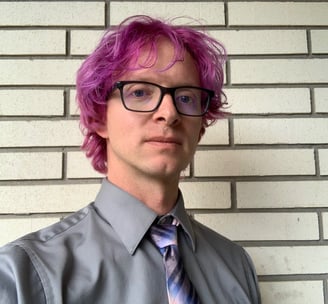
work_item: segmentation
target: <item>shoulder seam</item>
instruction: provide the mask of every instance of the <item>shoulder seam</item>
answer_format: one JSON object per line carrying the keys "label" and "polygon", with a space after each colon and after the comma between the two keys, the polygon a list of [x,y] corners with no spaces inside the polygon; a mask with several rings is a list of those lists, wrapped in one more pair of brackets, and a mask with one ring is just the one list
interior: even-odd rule
{"label": "shoulder seam", "polygon": [[[46,291],[45,284],[46,286],[47,277],[45,273],[42,270],[40,266],[41,265],[38,265],[37,257],[36,256],[31,249],[20,244],[14,244],[18,247],[26,253],[26,254],[29,258],[33,267],[39,278],[42,288],[46,302],[44,303],[48,303],[50,304],[51,302],[49,298],[48,294]],[[41,272],[43,272],[43,275],[41,275]]]}

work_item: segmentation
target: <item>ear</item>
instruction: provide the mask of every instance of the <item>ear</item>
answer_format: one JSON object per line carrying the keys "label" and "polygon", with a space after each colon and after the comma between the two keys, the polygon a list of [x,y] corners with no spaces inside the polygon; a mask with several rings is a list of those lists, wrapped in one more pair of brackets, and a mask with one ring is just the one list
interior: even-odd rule
{"label": "ear", "polygon": [[96,132],[99,136],[105,139],[108,139],[109,138],[108,131],[106,127],[106,125],[104,125],[100,127]]}

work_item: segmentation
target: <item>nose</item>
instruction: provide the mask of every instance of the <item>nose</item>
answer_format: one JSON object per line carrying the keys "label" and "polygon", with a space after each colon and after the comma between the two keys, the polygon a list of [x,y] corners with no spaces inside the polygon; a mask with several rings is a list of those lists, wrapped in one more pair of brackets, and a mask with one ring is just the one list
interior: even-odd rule
{"label": "nose", "polygon": [[175,107],[174,103],[173,98],[170,93],[166,93],[163,97],[162,101],[159,107],[154,113],[154,118],[158,121],[162,122],[169,126],[172,126],[178,124],[181,118]]}

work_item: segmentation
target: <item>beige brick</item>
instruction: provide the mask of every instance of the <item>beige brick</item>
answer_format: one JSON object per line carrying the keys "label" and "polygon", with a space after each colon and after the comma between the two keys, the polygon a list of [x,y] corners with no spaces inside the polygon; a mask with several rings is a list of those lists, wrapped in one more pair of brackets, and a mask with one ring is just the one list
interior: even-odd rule
{"label": "beige brick", "polygon": [[69,114],[73,116],[78,116],[79,114],[79,110],[76,99],[76,91],[75,89],[71,89],[69,95],[70,97]]}
{"label": "beige brick", "polygon": [[104,4],[97,2],[82,2],[64,1],[62,2],[58,1],[54,2],[46,1],[25,1],[23,2],[15,1],[0,2],[0,12],[7,12],[0,15],[0,25],[5,26],[53,26],[58,25],[67,26],[74,25],[81,26],[85,25],[92,26],[104,26]]}
{"label": "beige brick", "polygon": [[81,60],[63,60],[57,59],[49,60],[42,60],[38,59],[32,60],[19,59],[15,60],[11,59],[0,60],[0,85],[69,85],[73,85],[75,81],[76,72],[81,64]]}
{"label": "beige brick", "polygon": [[230,239],[237,241],[254,240],[318,240],[319,236],[318,217],[316,213],[262,213],[216,214],[195,214],[195,219],[214,230]]}
{"label": "beige brick", "polygon": [[256,144],[260,143],[265,144],[296,144],[319,143],[327,143],[328,137],[327,138],[328,130],[328,120],[325,118],[298,118],[278,119],[272,118],[274,119],[234,119],[234,140],[236,144]]}
{"label": "beige brick", "polygon": [[306,246],[284,247],[249,247],[245,248],[253,259],[258,275],[280,275],[287,274],[285,275],[300,274],[322,274],[328,272],[328,263],[322,262],[327,260],[328,252],[328,246],[321,245],[323,246]]}
{"label": "beige brick", "polygon": [[239,89],[225,89],[229,106],[228,111],[237,114],[265,114],[288,113],[311,113],[310,93],[308,89],[298,88],[277,88],[273,89],[269,88],[257,89],[248,89],[243,88]]}
{"label": "beige brick", "polygon": [[236,188],[237,190],[237,202],[238,208],[281,208],[326,207],[328,204],[328,181],[320,180],[314,181],[294,181],[272,182],[237,182]]}
{"label": "beige brick", "polygon": [[328,175],[328,149],[320,149],[319,152],[320,170],[321,175]]}
{"label": "beige brick", "polygon": [[58,185],[50,184],[48,185],[20,185],[0,186],[0,194],[1,200],[0,209],[0,213],[7,214],[12,213],[16,214],[37,213],[68,212],[73,212],[85,206],[94,200],[100,187],[100,184],[76,184]]}
{"label": "beige brick", "polygon": [[95,48],[104,33],[104,31],[96,30],[72,30],[71,33],[71,54],[78,55],[87,55],[91,53]]}
{"label": "beige brick", "polygon": [[9,116],[48,116],[52,115],[61,116],[64,114],[64,104],[63,91],[59,90],[27,90],[18,89],[14,90],[0,90],[0,115]]}
{"label": "beige brick", "polygon": [[70,178],[95,178],[104,177],[104,174],[101,174],[94,170],[91,164],[91,160],[87,159],[86,155],[82,152],[78,151],[67,152],[67,177]]}
{"label": "beige brick", "polygon": [[328,113],[328,88],[317,88],[314,90],[315,96],[315,102],[316,112],[321,113]]}
{"label": "beige brick", "polygon": [[322,281],[284,281],[282,282],[260,282],[259,285],[261,291],[261,295],[263,303],[267,303],[300,304],[310,304],[308,303],[324,304],[323,285]]}
{"label": "beige brick", "polygon": [[295,25],[328,25],[328,21],[327,17],[328,13],[328,4],[320,2],[307,3],[285,2],[250,2],[248,1],[244,2],[228,2],[229,20],[229,25],[284,25],[288,26]]}
{"label": "beige brick", "polygon": [[328,73],[325,72],[328,70],[328,59],[236,59],[231,61],[231,82],[234,84],[246,83],[244,84],[259,83],[324,83],[328,82]]}
{"label": "beige brick", "polygon": [[160,17],[165,19],[183,16],[192,16],[192,19],[188,18],[183,18],[174,21],[177,24],[199,24],[198,20],[201,20],[201,24],[212,25],[222,25],[225,23],[224,14],[224,4],[221,2],[204,2],[200,1],[194,2],[185,2],[181,1],[169,2],[127,1],[121,2],[111,1],[109,10],[110,16],[110,24],[118,24],[126,18],[132,15],[136,15],[143,14],[155,17]]}
{"label": "beige brick", "polygon": [[82,142],[82,135],[79,129],[79,125],[78,121],[72,120],[59,120],[45,121],[0,121],[0,128],[2,131],[0,134],[0,146],[5,147],[22,147],[45,146],[79,146]]}
{"label": "beige brick", "polygon": [[315,53],[328,53],[328,30],[312,30],[311,32],[312,52]]}
{"label": "beige brick", "polygon": [[214,30],[209,32],[213,37],[222,42],[227,50],[228,54],[233,55],[265,54],[296,54],[307,53],[307,49],[306,32],[302,30],[224,30]]}
{"label": "beige brick", "polygon": [[183,194],[186,208],[191,209],[225,209],[231,207],[231,202],[230,183],[226,182],[181,182],[179,186]]}
{"label": "beige brick", "polygon": [[53,216],[55,217],[45,217],[35,216],[33,217],[9,217],[11,218],[0,217],[0,246],[1,246],[24,235],[29,233],[35,231],[52,224],[58,221],[60,217]]}
{"label": "beige brick", "polygon": [[64,30],[0,30],[0,39],[1,43],[0,48],[0,53],[1,55],[44,54],[65,54],[65,37],[66,35]]}
{"label": "beige brick", "polygon": [[322,218],[323,216],[323,227],[324,235],[324,239],[328,239],[328,212],[324,212],[326,213],[323,213]]}
{"label": "beige brick", "polygon": [[235,150],[213,151],[196,151],[194,168],[196,176],[252,176],[275,175],[305,175],[314,174],[315,170],[314,163],[314,155],[312,149],[293,149],[289,150],[279,149],[273,150]]}
{"label": "beige brick", "polygon": [[228,120],[226,119],[221,119],[223,120],[218,120],[215,124],[207,128],[205,133],[203,137],[200,142],[200,145],[228,145],[229,143],[229,131]]}
{"label": "beige brick", "polygon": [[62,154],[59,152],[19,152],[17,153],[0,153],[0,180],[9,180],[32,179],[58,179],[62,177]]}

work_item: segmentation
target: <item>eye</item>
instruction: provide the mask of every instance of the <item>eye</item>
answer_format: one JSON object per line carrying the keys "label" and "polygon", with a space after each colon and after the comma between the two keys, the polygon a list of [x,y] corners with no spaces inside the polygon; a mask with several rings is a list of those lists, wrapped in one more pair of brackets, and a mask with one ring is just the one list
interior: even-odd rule
{"label": "eye", "polygon": [[125,89],[124,94],[126,99],[127,98],[141,100],[147,99],[150,98],[153,94],[154,89],[150,86],[145,84],[131,84],[130,86],[126,86]]}
{"label": "eye", "polygon": [[146,92],[144,90],[140,89],[134,91],[130,94],[133,95],[135,97],[142,97],[146,95]]}
{"label": "eye", "polygon": [[200,98],[198,91],[191,88],[181,88],[176,92],[176,96],[175,97],[176,101],[182,104],[190,104],[197,103],[197,102]]}
{"label": "eye", "polygon": [[184,95],[180,95],[182,96],[177,96],[176,99],[177,102],[186,104],[194,102],[194,99],[190,96]]}

